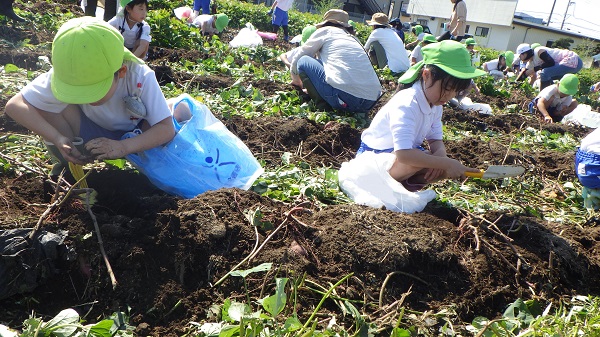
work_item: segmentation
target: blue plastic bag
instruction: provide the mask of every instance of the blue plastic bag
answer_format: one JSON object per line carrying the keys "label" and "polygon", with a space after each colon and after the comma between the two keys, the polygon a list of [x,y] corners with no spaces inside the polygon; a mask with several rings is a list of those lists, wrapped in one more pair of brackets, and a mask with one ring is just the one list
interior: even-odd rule
{"label": "blue plastic bag", "polygon": [[[153,184],[166,192],[186,198],[192,198],[206,191],[222,188],[234,188],[247,189],[251,187],[254,181],[263,173],[263,169],[245,144],[225,127],[210,111],[207,107],[185,93],[177,98],[173,109],[182,102],[186,102],[190,108],[192,115],[191,119],[184,124],[179,123],[173,119],[177,133],[169,143],[140,153],[127,155],[126,158],[141,172],[148,177]],[[129,132],[124,138],[136,137],[136,134]]]}

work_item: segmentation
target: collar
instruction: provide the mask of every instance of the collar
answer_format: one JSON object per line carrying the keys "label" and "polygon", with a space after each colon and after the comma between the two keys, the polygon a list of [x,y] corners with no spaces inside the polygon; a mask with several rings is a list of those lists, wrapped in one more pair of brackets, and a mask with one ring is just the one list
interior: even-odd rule
{"label": "collar", "polygon": [[415,94],[415,98],[417,102],[419,109],[421,113],[426,115],[433,114],[433,107],[430,106],[424,93],[424,90],[421,84],[421,82],[422,81],[418,80],[413,84],[412,88],[414,88]]}

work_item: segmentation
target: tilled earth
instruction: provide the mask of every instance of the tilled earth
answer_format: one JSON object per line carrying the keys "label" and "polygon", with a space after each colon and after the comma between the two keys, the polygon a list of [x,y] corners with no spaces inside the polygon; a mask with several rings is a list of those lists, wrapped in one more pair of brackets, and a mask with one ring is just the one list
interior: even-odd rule
{"label": "tilled earth", "polygon": [[[327,287],[351,272],[355,275],[337,289],[338,295],[367,302],[359,310],[374,317],[384,316],[375,309],[405,297],[403,305],[416,311],[437,310],[450,307],[457,313],[457,321],[469,321],[476,315],[497,316],[518,297],[553,301],[576,294],[600,294],[600,230],[593,225],[578,226],[544,222],[537,218],[491,211],[479,219],[434,201],[422,213],[409,215],[357,205],[320,206],[313,203],[285,204],[248,191],[229,189],[207,192],[188,201],[164,194],[135,171],[102,169],[89,175],[87,183],[98,192],[98,200],[93,208],[118,285],[113,289],[95,237],[85,236],[94,232],[93,222],[80,200],[74,199],[47,216],[41,229],[53,232],[68,230],[65,245],[71,250],[70,258],[56,263],[51,269],[41,266],[36,289],[0,300],[0,323],[16,327],[33,311],[46,319],[71,306],[92,322],[115,311],[131,309],[131,321],[138,335],[180,336],[188,329],[190,321],[203,321],[208,308],[228,298],[245,300],[244,286],[239,278],[229,277],[216,288],[213,284],[252,252],[258,238],[261,243],[272,231],[255,230],[244,213],[259,208],[265,220],[276,226],[285,225],[244,269],[265,262],[274,262],[273,272],[250,275],[247,286],[253,297],[272,293],[274,277],[304,277]],[[256,157],[277,166],[284,151],[296,154],[294,158],[313,165],[337,167],[352,158],[360,142],[360,131],[342,123],[324,126],[305,119],[266,117],[249,120],[237,116],[222,121],[251,148]],[[518,151],[494,140],[484,143],[469,137],[447,143],[449,155],[472,167],[503,163],[524,165],[528,173],[565,181],[573,178],[573,154],[534,149]],[[1,229],[33,227],[48,206],[48,185],[44,177],[29,173],[21,175],[0,175]],[[524,112],[489,116],[446,109],[444,123],[456,123],[474,131],[487,129],[504,133],[528,127],[583,137],[589,130],[563,125],[544,125]],[[162,62],[164,58],[196,60],[205,57],[197,52],[153,48],[148,64],[166,81],[191,80]],[[51,41],[52,35],[21,25],[17,27],[6,25],[0,27],[0,38],[16,42],[28,37],[33,44]],[[40,53],[1,47],[0,64],[12,63],[33,70]],[[301,286],[297,308],[301,318],[306,319],[321,297]],[[193,81],[209,90],[236,82],[231,77],[201,76]],[[0,119],[0,135],[29,132],[2,115]],[[253,85],[266,92],[291,89],[284,85],[266,82]],[[516,96],[500,103],[524,105],[528,98]],[[340,312],[333,302],[326,302],[325,311]],[[491,97],[481,97],[472,99],[498,105]],[[10,98],[0,92],[0,109]],[[386,276],[391,275],[382,290]]]}

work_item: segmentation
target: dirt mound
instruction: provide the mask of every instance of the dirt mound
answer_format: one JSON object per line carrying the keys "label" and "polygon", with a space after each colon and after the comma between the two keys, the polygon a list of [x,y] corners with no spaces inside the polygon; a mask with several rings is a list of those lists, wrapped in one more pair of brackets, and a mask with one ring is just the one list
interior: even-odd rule
{"label": "dirt mound", "polygon": [[[213,285],[269,238],[267,243],[243,269],[268,261],[275,265],[272,271],[247,277],[248,290],[254,299],[272,292],[275,277],[305,278],[327,287],[351,272],[355,275],[337,289],[339,296],[364,302],[360,310],[367,314],[406,295],[404,306],[417,311],[450,307],[457,312],[457,320],[470,321],[475,314],[494,317],[518,297],[552,300],[575,294],[600,294],[600,229],[596,226],[567,226],[509,213],[488,212],[483,216],[472,215],[434,200],[422,213],[409,215],[355,205],[320,206],[309,202],[285,204],[248,191],[225,189],[208,192],[187,201],[164,194],[135,171],[105,169],[91,173],[87,183],[99,193],[93,208],[118,285],[114,291],[98,247],[92,219],[80,200],[73,199],[45,219],[43,228],[50,231],[68,230],[69,258],[57,262],[55,273],[45,276],[36,291],[0,300],[1,323],[16,327],[32,312],[47,318],[66,308],[73,307],[91,323],[115,311],[132,310],[131,323],[137,327],[137,335],[182,336],[191,321],[202,321],[209,305],[222,303],[225,298],[246,299],[243,280],[229,276],[218,287]],[[263,117],[250,120],[233,115],[222,120],[269,167],[279,166],[283,152],[292,152],[294,161],[337,168],[353,156],[360,143],[360,130],[341,123],[323,125],[301,118]],[[491,164],[523,164],[530,173],[554,179],[573,179],[572,152],[565,153],[514,148],[493,139],[486,143],[467,135],[461,140],[447,141],[448,154],[469,166],[482,168]],[[43,177],[27,174],[17,176],[0,174],[1,229],[33,227],[46,209],[49,188]],[[561,125],[541,125],[537,119],[519,109],[511,114],[500,111],[489,117],[474,112],[445,109],[444,122],[474,132],[510,133],[529,127],[583,137],[589,130]],[[201,76],[172,69],[168,63],[183,60],[194,62],[211,57],[200,52],[153,48],[149,62],[161,83],[188,83],[212,92],[236,83],[234,78],[218,75]],[[0,27],[0,36],[15,43],[26,38],[49,43],[52,35],[25,25]],[[33,70],[39,54],[24,49],[17,52],[5,48],[0,51],[0,62],[11,63]],[[305,320],[322,296],[304,286],[299,288],[298,314]],[[290,91],[284,84],[261,80],[246,83],[265,92]],[[525,97],[517,95],[508,99],[476,98],[502,108],[527,102]],[[4,116],[0,117],[0,135],[28,132]],[[259,211],[263,222],[273,228],[252,226],[247,213]],[[395,88],[388,82],[386,95],[376,106],[382,106]],[[45,10],[75,10],[71,4],[45,8]],[[0,91],[0,110],[9,98]],[[339,313],[334,304],[327,302],[324,308]],[[267,42],[268,46],[286,47],[279,42]]]}

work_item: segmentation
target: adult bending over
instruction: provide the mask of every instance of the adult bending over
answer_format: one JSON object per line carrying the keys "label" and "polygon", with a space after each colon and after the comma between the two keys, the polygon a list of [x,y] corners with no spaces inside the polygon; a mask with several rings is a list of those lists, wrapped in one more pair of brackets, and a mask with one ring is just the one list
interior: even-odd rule
{"label": "adult bending over", "polygon": [[[360,43],[348,30],[352,27],[348,22],[348,13],[338,9],[332,9],[325,14],[323,22],[316,25],[317,30],[304,44],[291,61],[291,68],[292,84],[305,87],[312,99],[318,102],[323,100],[334,109],[361,113],[368,112],[375,104],[382,92],[382,87],[367,54]],[[319,54],[319,59],[313,58],[315,54]]]}

